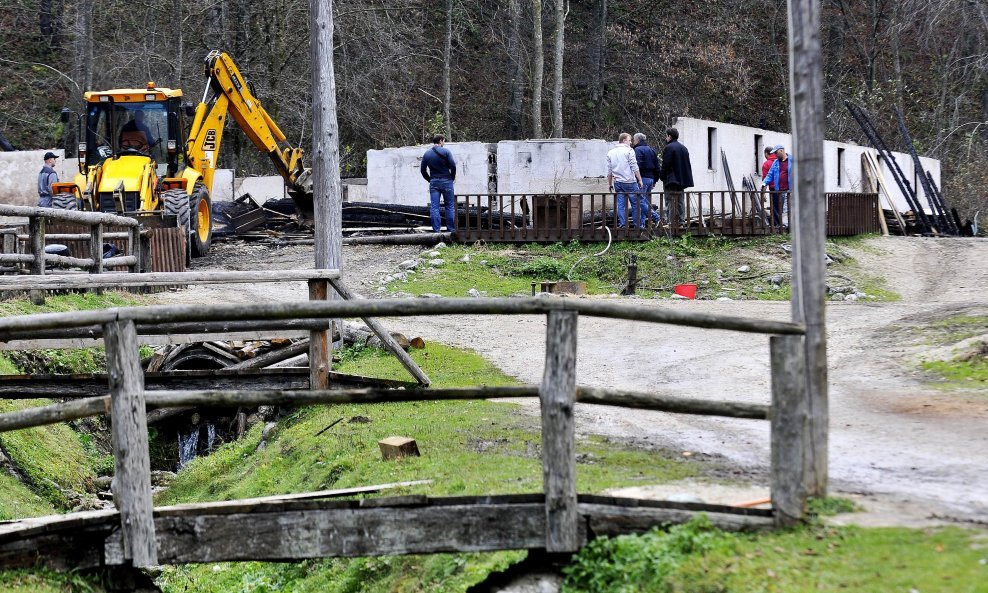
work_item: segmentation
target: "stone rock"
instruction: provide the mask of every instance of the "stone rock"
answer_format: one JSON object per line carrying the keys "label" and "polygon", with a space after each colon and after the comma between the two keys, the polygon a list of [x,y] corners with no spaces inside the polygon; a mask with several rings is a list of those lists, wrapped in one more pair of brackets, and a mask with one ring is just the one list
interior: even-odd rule
{"label": "stone rock", "polygon": [[730,301],[734,300],[729,297],[723,296],[724,297],[719,297],[715,300],[720,301]]}
{"label": "stone rock", "polygon": [[666,258],[667,261],[673,261],[675,260],[675,256],[671,255],[668,255]]}
{"label": "stone rock", "polygon": [[255,413],[247,416],[246,421],[246,427],[248,431],[251,428],[255,425],[260,423],[264,420],[259,414]]}
{"label": "stone rock", "polygon": [[113,476],[100,476],[95,479],[95,484],[98,489],[105,491],[110,489],[113,480]]}
{"label": "stone rock", "polygon": [[469,254],[465,254],[458,260],[461,262],[462,262],[466,263],[470,261],[470,256]]}
{"label": "stone rock", "polygon": [[747,265],[743,265],[737,268],[737,272],[742,273],[746,273],[750,271],[751,267]]}
{"label": "stone rock", "polygon": [[845,296],[839,293],[835,293],[837,294],[833,294],[830,298],[831,301],[843,301]]}
{"label": "stone rock", "polygon": [[482,265],[486,265],[488,264],[488,260],[481,260],[480,263]]}
{"label": "stone rock", "polygon": [[439,267],[443,265],[444,265],[445,261],[442,259],[437,259],[439,258],[435,259],[432,259],[428,261],[428,265],[431,267]]}
{"label": "stone rock", "polygon": [[433,250],[426,253],[425,256],[429,258],[437,258],[441,256],[440,252]]}
{"label": "stone rock", "polygon": [[395,298],[411,298],[415,296],[410,293],[402,291],[398,291],[393,294],[394,299]]}
{"label": "stone rock", "polygon": [[718,269],[714,270],[715,275],[720,276],[722,276],[724,272],[723,271],[722,269]]}
{"label": "stone rock", "polygon": [[257,412],[263,420],[268,421],[274,417],[275,413],[275,406],[266,405],[258,406]]}
{"label": "stone rock", "polygon": [[398,267],[404,270],[408,270],[417,268],[420,263],[420,260],[406,260],[400,263],[399,263]]}
{"label": "stone rock", "polygon": [[688,298],[682,295],[674,293],[675,294],[672,294],[670,298],[680,300],[688,300]]}
{"label": "stone rock", "polygon": [[782,284],[785,278],[781,275],[772,275],[767,279],[769,283],[774,286],[778,286]]}
{"label": "stone rock", "polygon": [[434,293],[424,293],[418,296],[420,296],[420,298],[442,298],[442,295],[441,295]]}
{"label": "stone rock", "polygon": [[166,487],[170,485],[174,482],[176,475],[174,472],[161,470],[155,470],[151,472],[151,482],[153,486],[159,486]]}
{"label": "stone rock", "polygon": [[446,244],[443,242],[438,242],[434,248],[436,250],[442,249],[446,247]]}
{"label": "stone rock", "polygon": [[856,294],[849,294],[844,297],[845,302],[846,301],[857,301],[859,297],[856,296]]}
{"label": "stone rock", "polygon": [[754,286],[752,290],[753,292],[758,293],[762,293],[765,291],[764,287],[760,286]]}
{"label": "stone rock", "polygon": [[859,299],[871,298],[866,293],[860,292],[855,292],[854,295],[855,296]]}
{"label": "stone rock", "polygon": [[390,283],[394,281],[395,277],[391,275],[385,275],[381,280],[381,284],[386,284]]}
{"label": "stone rock", "polygon": [[480,291],[475,288],[472,288],[468,290],[468,295],[472,297],[477,298],[482,297],[486,295],[486,292]]}

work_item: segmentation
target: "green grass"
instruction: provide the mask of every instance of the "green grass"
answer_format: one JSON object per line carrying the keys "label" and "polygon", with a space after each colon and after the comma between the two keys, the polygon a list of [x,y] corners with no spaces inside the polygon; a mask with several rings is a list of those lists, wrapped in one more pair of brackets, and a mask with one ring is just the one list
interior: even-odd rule
{"label": "green grass", "polygon": [[925,362],[921,364],[924,369],[935,374],[947,382],[940,385],[943,387],[955,388],[982,389],[988,388],[988,358],[983,357],[979,360],[958,360]]}
{"label": "green grass", "polygon": [[76,293],[52,296],[47,296],[45,304],[38,306],[32,304],[28,299],[17,299],[0,302],[0,316],[6,317],[10,316],[43,313],[51,313],[101,309],[115,307],[135,306],[142,302],[140,298],[130,293],[107,292],[101,295],[93,293]]}
{"label": "green grass", "polygon": [[15,478],[4,471],[0,469],[0,521],[26,517],[32,517],[53,514],[55,513],[54,507],[49,503],[34,493],[30,489]]}
{"label": "green grass", "polygon": [[61,573],[45,569],[32,569],[30,570],[16,570],[0,571],[0,590],[4,593],[94,593],[104,590],[91,580],[74,573]]}
{"label": "green grass", "polygon": [[[262,428],[256,425],[242,440],[225,445],[208,457],[195,460],[180,471],[174,484],[159,497],[159,503],[193,502],[423,479],[433,480],[432,485],[386,491],[381,494],[423,493],[436,496],[536,492],[543,490],[538,419],[521,414],[514,404],[474,401],[308,407],[283,420],[265,448],[257,450]],[[443,593],[463,590],[524,556],[519,551],[488,554],[432,555],[419,557],[342,559],[282,565],[258,563],[221,564],[167,569],[158,581],[166,592],[313,591],[318,592]],[[698,474],[697,465],[674,454],[629,449],[601,438],[579,440],[578,490],[595,493],[611,487],[671,481]],[[431,343],[427,348],[410,353],[438,387],[517,384],[477,354]],[[389,378],[407,378],[405,370],[390,356],[367,348],[344,351],[340,371]],[[422,456],[384,462],[376,441],[394,435],[415,437]],[[345,420],[317,437],[319,431],[341,417]],[[370,423],[349,423],[358,415],[370,419]]]}
{"label": "green grass", "polygon": [[[491,296],[530,295],[532,283],[567,279],[586,282],[589,294],[619,293],[626,283],[629,255],[636,257],[639,294],[671,297],[674,285],[689,282],[698,284],[698,298],[716,298],[725,296],[736,299],[788,300],[790,296],[789,275],[792,260],[782,246],[791,240],[788,235],[755,238],[689,237],[655,239],[647,242],[616,242],[602,255],[595,255],[607,245],[571,243],[503,245],[452,245],[439,250],[443,265],[434,269],[424,264],[404,282],[396,281],[388,285],[389,290],[417,295],[432,293],[448,296],[467,297],[471,288]],[[888,289],[880,279],[866,275],[842,248],[850,246],[857,248],[865,242],[842,239],[828,242],[828,249],[837,261],[827,268],[830,272],[850,277],[873,300],[896,300],[899,296]],[[774,285],[767,280],[774,275],[783,276],[783,283]],[[736,271],[743,265],[750,266],[747,272]]]}
{"label": "green grass", "polygon": [[[26,475],[34,489],[57,508],[66,509],[69,501],[62,489],[78,492],[91,491],[96,474],[91,465],[92,458],[85,449],[79,434],[65,424],[56,424],[48,426],[0,433],[0,446],[16,467]],[[0,413],[51,404],[53,400],[43,399],[28,400],[0,400]]]}
{"label": "green grass", "polygon": [[833,528],[815,526],[757,535],[734,535],[714,530],[704,518],[672,529],[667,532],[655,530],[640,536],[625,536],[596,540],[579,552],[566,570],[565,593],[656,593],[679,592],[702,593],[814,593],[848,591],[856,593],[920,592],[925,593],[983,593],[988,590],[988,554],[984,533],[956,528],[921,530],[898,528],[865,529],[853,527]]}

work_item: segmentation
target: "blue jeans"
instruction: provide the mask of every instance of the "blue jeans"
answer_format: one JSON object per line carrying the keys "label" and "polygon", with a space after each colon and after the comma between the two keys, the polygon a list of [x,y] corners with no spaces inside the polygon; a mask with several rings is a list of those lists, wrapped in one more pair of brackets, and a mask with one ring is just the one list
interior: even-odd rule
{"label": "blue jeans", "polygon": [[639,203],[640,193],[641,190],[637,182],[626,183],[614,181],[615,194],[615,206],[617,214],[618,226],[622,228],[626,227],[627,220],[626,211],[626,201],[630,201],[632,210],[635,227],[640,228],[641,214],[642,209]]}
{"label": "blue jeans", "polygon": [[654,179],[646,177],[642,177],[642,189],[639,195],[639,201],[640,215],[638,228],[644,228],[649,218],[649,213],[654,223],[659,223],[659,218],[658,211],[649,212],[649,195],[650,195],[655,183]]}
{"label": "blue jeans", "polygon": [[430,204],[430,211],[432,228],[434,232],[439,232],[441,227],[440,194],[445,204],[445,215],[447,232],[455,232],[455,202],[453,181],[448,179],[434,179],[429,182]]}

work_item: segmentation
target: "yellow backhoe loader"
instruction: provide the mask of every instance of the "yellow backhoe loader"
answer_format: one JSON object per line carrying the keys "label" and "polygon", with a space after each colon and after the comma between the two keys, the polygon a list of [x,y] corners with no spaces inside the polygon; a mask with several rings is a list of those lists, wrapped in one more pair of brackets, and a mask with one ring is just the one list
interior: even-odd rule
{"label": "yellow backhoe loader", "polygon": [[[118,89],[84,93],[86,112],[77,115],[79,130],[78,173],[71,182],[53,184],[53,205],[58,208],[115,212],[137,217],[160,217],[159,226],[182,226],[189,231],[187,255],[191,258],[207,255],[211,240],[211,191],[226,120],[231,117],[259,150],[268,154],[285,182],[302,219],[312,219],[312,200],[310,174],[302,165],[303,150],[288,144],[285,136],[255,96],[229,56],[221,51],[211,51],[205,61],[206,87],[203,98],[197,107],[182,103],[183,92],[179,89],[158,88],[151,82],[143,89]],[[72,111],[63,108],[61,121],[68,123]],[[188,134],[184,131],[186,117],[193,117]]]}

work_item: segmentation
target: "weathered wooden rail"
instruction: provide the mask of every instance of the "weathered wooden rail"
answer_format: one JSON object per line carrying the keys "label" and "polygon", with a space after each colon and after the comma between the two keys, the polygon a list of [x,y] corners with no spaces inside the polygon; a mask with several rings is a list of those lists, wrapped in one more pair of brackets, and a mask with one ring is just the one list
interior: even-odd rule
{"label": "weathered wooden rail", "polygon": [[[32,563],[42,554],[104,565],[176,563],[250,559],[285,560],[317,557],[542,548],[550,552],[572,552],[596,535],[643,529],[653,525],[687,520],[694,512],[703,511],[722,527],[747,529],[791,524],[805,515],[808,418],[802,351],[804,327],[793,323],[713,315],[609,302],[527,299],[360,300],[298,302],[245,306],[124,308],[63,314],[48,314],[0,319],[0,340],[25,332],[62,331],[99,325],[107,349],[109,394],[0,415],[0,430],[14,430],[110,412],[116,465],[114,493],[118,511],[30,520],[0,526],[0,566]],[[242,504],[224,503],[153,509],[147,453],[146,413],[148,409],[206,405],[302,404],[522,397],[537,396],[542,406],[543,493],[533,495],[435,498],[420,496],[373,499],[344,503],[313,500]],[[542,383],[537,387],[413,390],[319,389],[306,391],[240,390],[147,391],[138,361],[138,326],[212,321],[265,322],[352,317],[436,315],[442,314],[533,314],[547,317],[546,358]],[[771,486],[773,507],[770,511],[581,496],[577,494],[574,407],[577,402],[771,421]],[[653,394],[578,387],[575,382],[578,319],[580,315],[770,334],[772,389],[770,406],[662,397]]]}
{"label": "weathered wooden rail", "polygon": [[[457,241],[530,242],[630,240],[647,240],[661,236],[695,235],[750,236],[788,233],[792,214],[774,219],[771,212],[772,193],[766,191],[730,190],[724,191],[651,192],[645,195],[647,205],[643,229],[636,227],[634,209],[629,201],[625,206],[626,225],[619,225],[616,208],[617,195],[613,193],[561,194],[457,194]],[[847,235],[880,231],[878,194],[827,193],[827,235]],[[677,198],[683,196],[682,207]],[[661,215],[661,224],[654,219]]]}

